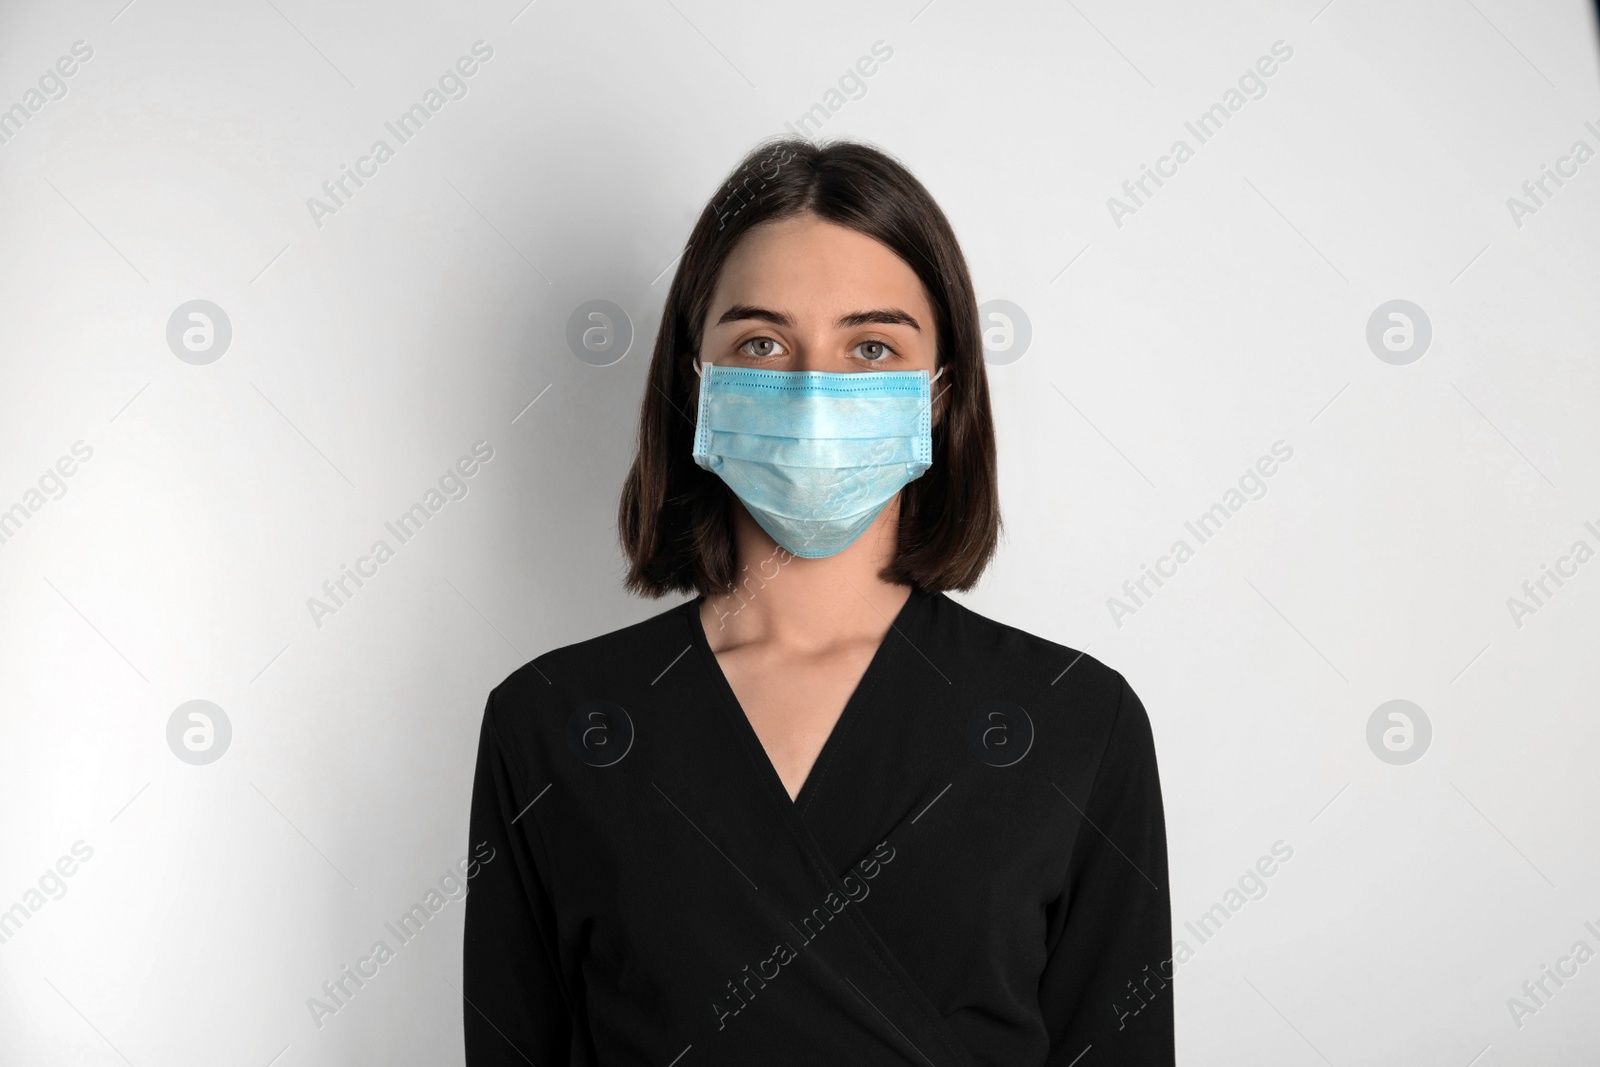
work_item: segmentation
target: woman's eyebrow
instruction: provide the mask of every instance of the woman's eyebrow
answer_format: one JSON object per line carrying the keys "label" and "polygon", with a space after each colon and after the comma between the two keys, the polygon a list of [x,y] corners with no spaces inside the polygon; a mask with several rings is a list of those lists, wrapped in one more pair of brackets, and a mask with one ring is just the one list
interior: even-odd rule
{"label": "woman's eyebrow", "polygon": [[902,310],[890,308],[888,309],[876,309],[854,312],[840,317],[836,324],[838,328],[846,329],[868,324],[906,325],[920,332],[920,326],[912,316]]}
{"label": "woman's eyebrow", "polygon": [[[858,311],[841,316],[836,322],[836,328],[846,329],[868,324],[906,325],[920,332],[920,326],[911,315],[899,309],[888,308]],[[758,320],[789,328],[794,327],[793,319],[786,314],[768,309],[746,304],[737,304],[728,308],[717,321],[717,325],[744,320]]]}

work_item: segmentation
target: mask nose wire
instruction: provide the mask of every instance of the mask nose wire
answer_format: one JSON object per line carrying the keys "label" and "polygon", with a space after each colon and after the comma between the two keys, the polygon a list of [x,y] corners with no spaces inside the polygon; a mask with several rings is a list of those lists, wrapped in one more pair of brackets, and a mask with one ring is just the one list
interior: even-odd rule
{"label": "mask nose wire", "polygon": [[[700,359],[696,358],[692,364],[697,376],[703,377]],[[935,374],[929,379],[930,385],[941,377],[946,367],[941,366]]]}

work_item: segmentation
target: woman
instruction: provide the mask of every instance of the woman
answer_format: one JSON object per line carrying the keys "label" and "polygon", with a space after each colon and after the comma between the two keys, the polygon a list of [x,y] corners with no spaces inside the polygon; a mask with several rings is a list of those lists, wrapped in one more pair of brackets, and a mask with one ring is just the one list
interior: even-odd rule
{"label": "woman", "polygon": [[698,596],[631,627],[544,654],[493,690],[484,716],[471,815],[471,844],[493,846],[467,898],[463,1009],[469,1065],[1080,1064],[1173,1063],[1170,921],[1163,809],[1147,712],[1120,674],[1088,656],[977,615],[944,594],[972,587],[993,553],[1000,528],[994,442],[973,288],[952,228],[922,185],[898,163],[865,145],[780,141],[752,152],[699,217],[665,304],[618,521],[633,592]]}

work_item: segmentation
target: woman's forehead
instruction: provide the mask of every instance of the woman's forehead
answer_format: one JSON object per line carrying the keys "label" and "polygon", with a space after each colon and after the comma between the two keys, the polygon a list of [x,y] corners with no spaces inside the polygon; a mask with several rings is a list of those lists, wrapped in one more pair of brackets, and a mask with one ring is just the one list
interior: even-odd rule
{"label": "woman's forehead", "polygon": [[723,267],[708,311],[714,324],[727,307],[737,304],[766,308],[793,316],[825,315],[832,318],[865,308],[900,307],[920,321],[928,317],[929,305],[922,283],[910,266],[883,242],[852,229],[808,215],[753,226],[734,248]]}

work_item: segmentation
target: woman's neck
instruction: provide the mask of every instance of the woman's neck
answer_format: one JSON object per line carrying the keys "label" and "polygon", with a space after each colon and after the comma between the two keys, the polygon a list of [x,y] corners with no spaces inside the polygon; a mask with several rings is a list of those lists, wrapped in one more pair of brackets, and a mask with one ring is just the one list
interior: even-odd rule
{"label": "woman's neck", "polygon": [[870,527],[845,550],[823,559],[802,559],[777,546],[738,502],[734,501],[735,589],[706,597],[701,607],[702,621],[712,650],[753,643],[775,644],[801,651],[819,651],[842,642],[882,639],[911,592],[911,587],[885,581],[878,575],[892,561],[897,545],[899,495],[886,505]]}

